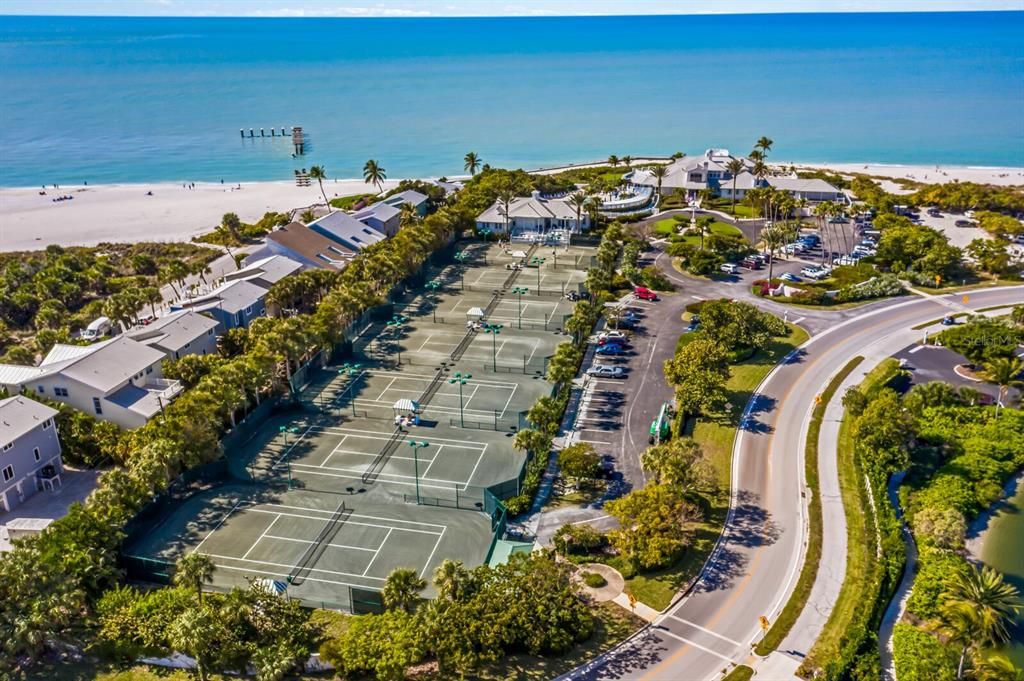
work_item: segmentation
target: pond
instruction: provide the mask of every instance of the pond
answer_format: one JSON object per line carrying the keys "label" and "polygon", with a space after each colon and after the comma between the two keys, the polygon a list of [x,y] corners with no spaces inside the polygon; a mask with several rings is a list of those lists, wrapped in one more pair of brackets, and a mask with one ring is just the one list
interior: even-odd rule
{"label": "pond", "polygon": [[[1015,585],[1024,599],[1024,481],[1019,479],[1015,492],[994,514],[984,540],[981,557],[984,563],[1004,574],[1007,580]],[[1024,615],[1018,619],[1017,627],[1011,632],[1014,640],[1007,652],[1018,666],[1024,666]]]}

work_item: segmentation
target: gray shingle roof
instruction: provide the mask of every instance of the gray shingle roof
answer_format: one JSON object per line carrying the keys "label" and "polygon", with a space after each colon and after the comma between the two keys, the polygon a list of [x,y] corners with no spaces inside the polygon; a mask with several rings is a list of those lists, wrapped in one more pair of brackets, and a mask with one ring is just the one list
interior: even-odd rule
{"label": "gray shingle roof", "polygon": [[385,235],[373,228],[366,225],[348,213],[338,210],[320,218],[309,225],[313,229],[319,229],[339,240],[357,244],[361,248],[362,248],[385,239]]}
{"label": "gray shingle roof", "polygon": [[209,331],[217,327],[218,322],[207,315],[190,310],[178,312],[159,318],[147,326],[130,331],[125,335],[139,342],[152,347],[157,347],[166,351],[175,351],[182,347],[186,344],[207,335]]}
{"label": "gray shingle roof", "polygon": [[105,393],[154,364],[164,360],[164,353],[127,337],[121,336],[107,343],[97,345],[95,351],[75,360],[60,370],[63,375]]}
{"label": "gray shingle roof", "polygon": [[0,445],[5,445],[15,440],[57,415],[57,411],[48,406],[23,396],[17,396],[0,400]]}
{"label": "gray shingle roof", "polygon": [[242,269],[226,274],[224,279],[229,281],[245,279],[264,287],[268,288],[278,281],[302,269],[302,264],[281,255],[273,255],[250,262]]}

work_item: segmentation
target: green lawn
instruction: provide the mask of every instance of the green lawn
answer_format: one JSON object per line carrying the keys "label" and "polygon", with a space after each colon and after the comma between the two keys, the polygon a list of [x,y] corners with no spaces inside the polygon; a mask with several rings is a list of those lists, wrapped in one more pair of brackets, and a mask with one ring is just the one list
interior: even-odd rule
{"label": "green lawn", "polygon": [[[676,230],[678,226],[682,225],[684,229],[689,228],[689,220],[680,223],[673,218],[669,218],[660,220],[655,223],[654,231],[657,235],[666,237],[676,234]],[[729,224],[719,221],[715,221],[710,226],[708,233],[729,236],[742,236],[742,232],[737,228]],[[684,237],[684,241],[698,247],[700,243],[700,235],[691,235]]]}
{"label": "green lawn", "polygon": [[750,206],[741,202],[737,202],[734,211],[731,200],[718,198],[712,201],[707,207],[710,209],[721,211],[740,218],[752,218],[757,217],[753,208]]}
{"label": "green lawn", "polygon": [[626,581],[626,590],[635,595],[638,600],[659,611],[667,607],[681,588],[697,575],[714,546],[722,530],[728,508],[731,471],[732,448],[742,414],[748,400],[762,380],[782,358],[809,338],[807,331],[790,324],[788,337],[776,339],[767,349],[732,367],[726,386],[733,411],[698,419],[691,436],[700,442],[709,461],[715,469],[719,485],[719,492],[708,500],[704,521],[697,526],[694,544],[677,564],[663,570],[640,574]]}
{"label": "green lawn", "polygon": [[335,198],[330,200],[331,206],[345,210],[351,210],[356,203],[363,199],[370,201],[378,195],[371,193],[366,193],[357,195]]}

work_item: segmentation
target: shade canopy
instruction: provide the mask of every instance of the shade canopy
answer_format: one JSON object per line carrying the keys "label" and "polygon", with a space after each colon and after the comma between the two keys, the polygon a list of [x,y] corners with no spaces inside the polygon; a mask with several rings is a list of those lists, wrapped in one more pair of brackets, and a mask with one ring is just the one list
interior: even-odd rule
{"label": "shade canopy", "polygon": [[396,401],[393,406],[393,410],[399,411],[418,412],[420,405],[415,401],[407,398],[403,398]]}
{"label": "shade canopy", "polygon": [[485,313],[483,309],[479,307],[472,307],[466,313],[468,317],[483,317]]}

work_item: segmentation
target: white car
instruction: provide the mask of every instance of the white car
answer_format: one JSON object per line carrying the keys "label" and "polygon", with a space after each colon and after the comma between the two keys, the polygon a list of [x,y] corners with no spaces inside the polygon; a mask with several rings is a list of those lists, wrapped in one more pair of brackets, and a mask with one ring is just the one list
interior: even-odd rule
{"label": "white car", "polygon": [[720,270],[725,273],[730,274],[738,274],[740,270],[738,266],[732,263],[725,263],[720,266]]}
{"label": "white car", "polygon": [[626,340],[627,336],[624,332],[617,330],[610,330],[599,333],[598,340],[617,339]]}
{"label": "white car", "polygon": [[792,243],[786,245],[783,249],[784,253],[791,254],[796,254],[803,253],[806,249],[805,245],[798,243]]}
{"label": "white car", "polygon": [[586,374],[590,376],[593,376],[609,378],[618,378],[624,376],[624,371],[622,367],[596,364],[587,369]]}
{"label": "white car", "polygon": [[809,277],[813,277],[817,275],[821,272],[821,268],[814,266],[808,266],[801,269],[800,274]]}

